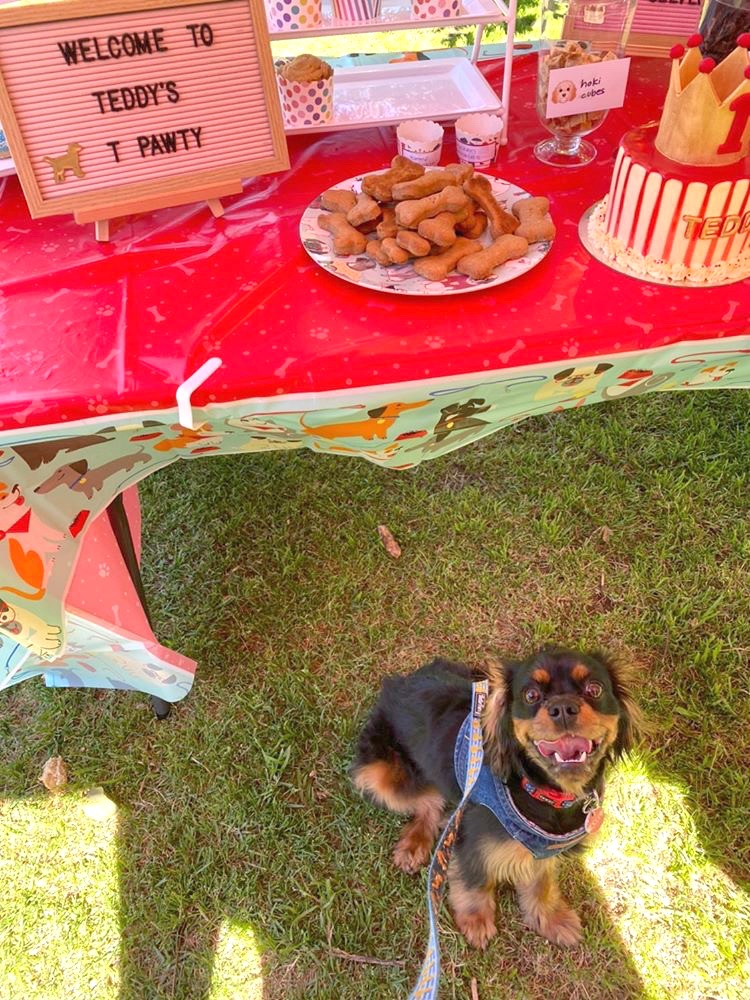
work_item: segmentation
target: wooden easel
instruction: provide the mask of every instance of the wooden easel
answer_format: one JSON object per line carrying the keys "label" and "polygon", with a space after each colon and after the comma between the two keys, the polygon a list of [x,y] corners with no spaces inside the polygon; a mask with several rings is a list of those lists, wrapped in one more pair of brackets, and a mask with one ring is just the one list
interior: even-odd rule
{"label": "wooden easel", "polygon": [[100,242],[108,242],[110,237],[110,222],[120,217],[148,212],[160,208],[171,207],[205,201],[215,218],[224,215],[224,208],[220,199],[241,192],[242,188],[241,182],[225,183],[212,187],[176,192],[171,197],[165,194],[142,199],[136,202],[117,204],[90,210],[74,211],[74,219],[79,224],[95,223],[95,239]]}

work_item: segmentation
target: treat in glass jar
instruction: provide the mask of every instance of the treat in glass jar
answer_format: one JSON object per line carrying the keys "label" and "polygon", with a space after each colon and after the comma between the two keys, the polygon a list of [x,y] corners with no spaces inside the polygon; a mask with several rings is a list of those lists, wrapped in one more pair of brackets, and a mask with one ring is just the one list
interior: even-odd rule
{"label": "treat in glass jar", "polygon": [[736,47],[739,36],[750,31],[750,0],[710,0],[700,30],[703,37],[701,52],[704,58],[712,58],[718,64]]}
{"label": "treat in glass jar", "polygon": [[[619,58],[623,55],[637,0],[600,0],[596,4],[585,0],[542,0],[541,34],[537,78],[537,112],[540,120],[553,137],[539,142],[534,149],[536,157],[546,163],[559,166],[578,166],[591,162],[596,156],[596,147],[582,138],[600,126],[607,114],[606,109],[548,117],[547,112],[551,71],[569,67],[592,66],[603,61]],[[564,80],[556,84],[551,100],[555,104],[563,105],[575,97],[575,85]]]}

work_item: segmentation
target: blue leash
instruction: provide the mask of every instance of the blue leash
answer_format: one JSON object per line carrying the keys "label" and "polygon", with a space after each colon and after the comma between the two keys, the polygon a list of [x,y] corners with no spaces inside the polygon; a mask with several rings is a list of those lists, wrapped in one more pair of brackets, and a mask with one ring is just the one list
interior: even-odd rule
{"label": "blue leash", "polygon": [[484,755],[481,716],[488,693],[488,680],[482,680],[472,684],[472,706],[470,744],[467,758],[463,797],[448,821],[439,839],[429,867],[426,886],[429,923],[429,938],[427,950],[419,977],[408,1000],[437,1000],[440,976],[440,956],[437,914],[447,886],[447,870],[464,810],[481,769]]}

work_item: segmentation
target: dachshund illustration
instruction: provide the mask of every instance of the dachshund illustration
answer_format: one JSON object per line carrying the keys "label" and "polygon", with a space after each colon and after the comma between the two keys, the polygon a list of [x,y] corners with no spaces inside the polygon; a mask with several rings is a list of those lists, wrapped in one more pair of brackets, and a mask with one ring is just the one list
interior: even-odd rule
{"label": "dachshund illustration", "polygon": [[568,80],[564,80],[557,84],[553,90],[551,100],[553,104],[560,104],[572,102],[575,98],[577,94],[577,89],[574,83]]}
{"label": "dachshund illustration", "polygon": [[299,419],[303,430],[309,435],[331,439],[351,437],[360,437],[371,442],[374,438],[385,439],[388,431],[402,411],[421,407],[427,404],[428,400],[411,403],[391,403],[368,410],[368,417],[362,420],[336,423],[312,427],[304,423],[304,415]]}
{"label": "dachshund illustration", "polygon": [[62,183],[66,178],[66,174],[69,169],[78,178],[83,178],[86,176],[80,164],[80,154],[83,148],[79,143],[72,143],[68,145],[66,153],[56,157],[44,156],[43,159],[51,166],[55,183]]}
{"label": "dachshund illustration", "polygon": [[61,466],[33,491],[38,494],[45,494],[64,484],[72,491],[82,493],[90,501],[96,492],[101,490],[107,478],[119,471],[129,471],[138,463],[151,461],[149,456],[142,451],[115,459],[97,468],[90,469],[86,459]]}
{"label": "dachshund illustration", "polygon": [[74,451],[102,443],[107,443],[114,438],[103,436],[108,433],[112,435],[115,431],[115,427],[110,427],[97,434],[83,435],[75,437],[59,438],[46,441],[39,441],[16,445],[12,449],[27,465],[30,469],[35,470],[41,466],[52,461],[62,452],[69,454]]}

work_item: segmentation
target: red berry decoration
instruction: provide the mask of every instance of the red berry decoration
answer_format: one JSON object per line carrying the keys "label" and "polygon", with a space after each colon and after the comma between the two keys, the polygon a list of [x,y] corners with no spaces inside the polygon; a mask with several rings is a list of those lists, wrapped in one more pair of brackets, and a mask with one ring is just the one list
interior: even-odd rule
{"label": "red berry decoration", "polygon": [[699,47],[703,42],[703,36],[699,33],[695,33],[689,37],[687,41],[687,46],[690,48]]}
{"label": "red berry decoration", "polygon": [[672,47],[669,54],[671,59],[680,59],[685,54],[685,50],[684,46],[680,44],[676,44],[676,45]]}
{"label": "red berry decoration", "polygon": [[737,45],[746,49],[750,49],[750,32],[745,32],[740,34],[737,40]]}
{"label": "red berry decoration", "polygon": [[710,58],[704,58],[699,64],[698,68],[701,73],[708,74],[712,72],[716,65],[715,59]]}

